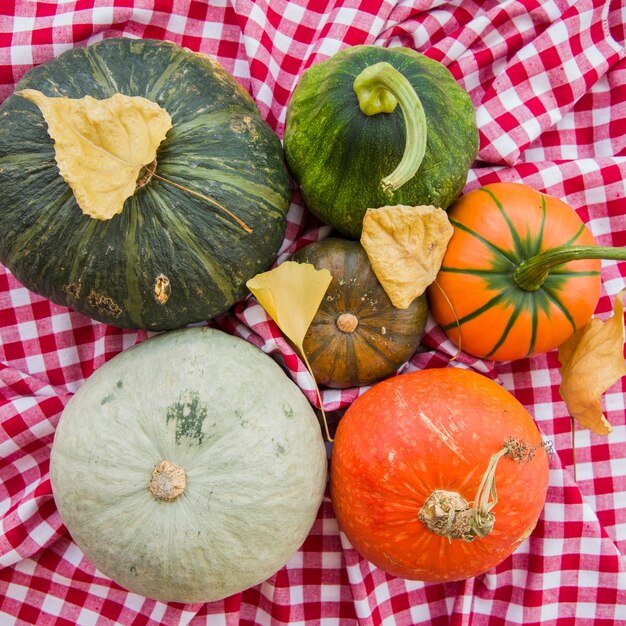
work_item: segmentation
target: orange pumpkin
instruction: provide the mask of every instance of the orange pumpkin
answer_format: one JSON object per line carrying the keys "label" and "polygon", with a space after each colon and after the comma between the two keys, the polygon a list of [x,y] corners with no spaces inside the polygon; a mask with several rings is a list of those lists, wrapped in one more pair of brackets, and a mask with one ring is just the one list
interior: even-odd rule
{"label": "orange pumpkin", "polygon": [[560,200],[518,183],[494,183],[463,195],[448,212],[454,231],[435,284],[431,285],[428,294],[431,312],[451,340],[467,353],[496,360],[511,360],[549,351],[559,346],[590,319],[599,300],[601,285],[600,271],[602,258],[626,258],[624,250],[597,246],[593,236],[572,208]]}
{"label": "orange pumpkin", "polygon": [[332,451],[330,481],[331,499],[340,527],[356,550],[377,567],[393,575],[414,580],[442,582],[470,578],[491,569],[510,555],[533,530],[545,501],[548,482],[548,456],[535,423],[520,403],[507,391],[489,378],[467,370],[450,367],[402,374],[374,385],[351,404],[339,423]]}

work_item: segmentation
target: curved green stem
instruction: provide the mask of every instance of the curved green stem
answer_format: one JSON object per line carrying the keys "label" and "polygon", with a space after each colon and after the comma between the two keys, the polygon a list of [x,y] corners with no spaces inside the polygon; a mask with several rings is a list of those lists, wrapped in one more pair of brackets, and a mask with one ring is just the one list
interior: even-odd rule
{"label": "curved green stem", "polygon": [[419,98],[411,84],[403,75],[387,62],[380,62],[364,69],[356,78],[353,85],[362,112],[367,115],[392,112],[398,103],[403,114],[406,130],[406,143],[402,158],[395,170],[381,181],[381,186],[386,193],[391,194],[411,179],[418,171],[426,151],[427,123],[423,107]]}
{"label": "curved green stem", "polygon": [[576,260],[601,259],[608,260],[626,260],[626,248],[615,248],[608,246],[573,246],[567,245],[553,248],[537,254],[519,264],[512,274],[517,286],[526,291],[535,291],[541,287],[554,267]]}

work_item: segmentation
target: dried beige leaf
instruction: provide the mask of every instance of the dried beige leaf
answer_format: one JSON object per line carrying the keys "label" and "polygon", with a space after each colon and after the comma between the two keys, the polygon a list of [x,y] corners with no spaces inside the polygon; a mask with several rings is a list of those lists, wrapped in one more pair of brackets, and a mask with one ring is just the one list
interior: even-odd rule
{"label": "dried beige leaf", "polygon": [[312,264],[287,261],[271,270],[256,275],[245,284],[285,335],[298,349],[313,380],[324,421],[327,439],[331,440],[318,386],[303,348],[304,338],[318,310],[324,296],[332,280],[332,274],[326,269],[317,270]]}
{"label": "dried beige leaf", "polygon": [[48,126],[48,133],[54,141],[56,161],[61,175],[71,188],[79,206],[84,213],[96,219],[106,220],[121,212],[125,201],[135,192],[137,180],[143,169],[154,161],[158,147],[173,124],[170,115],[156,103],[141,97],[132,97],[120,94],[101,100],[88,96],[78,99],[59,97],[49,97],[36,90],[26,89],[16,93],[38,105]]}
{"label": "dried beige leaf", "polygon": [[368,209],[364,218],[361,242],[367,253],[374,272],[395,307],[401,309],[406,309],[414,299],[420,296],[435,279],[439,270],[446,250],[453,233],[453,228],[444,210],[433,206],[413,206],[398,205],[382,207],[377,209]]}
{"label": "dried beige leaf", "polygon": [[622,291],[616,297],[613,309],[613,316],[604,322],[597,318],[593,318],[557,349],[562,379],[559,391],[572,417],[581,426],[601,435],[608,435],[613,429],[602,413],[601,397],[609,387],[626,374],[626,365],[623,354],[624,341],[623,298],[626,292]]}

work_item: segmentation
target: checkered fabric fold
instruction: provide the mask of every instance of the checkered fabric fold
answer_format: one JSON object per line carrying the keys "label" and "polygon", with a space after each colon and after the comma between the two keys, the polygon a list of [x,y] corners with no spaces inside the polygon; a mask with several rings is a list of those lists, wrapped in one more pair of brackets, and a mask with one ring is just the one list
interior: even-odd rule
{"label": "checkered fabric fold", "polygon": [[[315,624],[338,625],[496,625],[501,624],[610,625],[626,623],[626,382],[619,381],[604,395],[605,413],[615,430],[606,438],[579,429],[572,440],[570,417],[558,393],[560,380],[555,352],[509,363],[492,363],[461,354],[456,363],[498,380],[522,402],[534,417],[545,439],[555,444],[547,502],[534,533],[504,563],[478,578],[447,584],[423,584],[390,577],[360,557],[339,530],[327,496],[307,540],[286,566],[264,583],[220,602],[198,605],[164,604],[129,593],[96,570],[72,541],[55,508],[48,474],[51,443],[61,413],[69,398],[99,366],[123,350],[149,337],[147,333],[104,326],[29,292],[0,265],[0,624],[89,625]],[[469,93],[476,108],[481,150],[467,180],[466,190],[495,181],[518,181],[565,200],[577,211],[602,245],[626,246],[626,7],[623,0],[385,0],[222,0],[210,3],[198,0],[21,0],[0,3],[0,100],[7,97],[25,71],[70,49],[113,36],[166,39],[216,57],[253,96],[263,116],[282,138],[289,95],[307,67],[350,45],[408,46],[444,63]],[[282,362],[313,406],[319,406],[311,379],[303,364],[253,297],[208,323],[253,343]],[[295,188],[279,263],[309,242],[326,237],[330,230],[310,215]],[[421,348],[401,371],[448,365],[456,350],[431,319]],[[626,264],[603,262],[603,289],[596,315],[609,316],[615,295],[625,287]],[[338,416],[366,388],[321,391],[325,411]]]}

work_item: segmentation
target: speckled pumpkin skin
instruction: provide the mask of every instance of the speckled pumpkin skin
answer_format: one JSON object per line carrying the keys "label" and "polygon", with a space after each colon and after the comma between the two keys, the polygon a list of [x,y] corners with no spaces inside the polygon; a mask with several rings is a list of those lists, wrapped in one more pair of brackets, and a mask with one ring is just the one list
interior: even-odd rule
{"label": "speckled pumpkin skin", "polygon": [[492,455],[502,449],[504,441],[511,437],[534,446],[542,442],[538,429],[527,411],[510,393],[493,381],[472,371],[450,367],[407,373],[378,383],[353,402],[339,422],[331,459],[331,498],[340,527],[358,552],[375,565],[392,575],[421,581],[444,582],[477,576],[496,566],[512,553],[533,530],[545,502],[548,483],[548,456],[544,447],[537,449],[533,459],[521,464],[505,457],[500,459],[495,472],[498,501],[493,510],[495,523],[489,535],[467,542],[434,534],[421,522],[417,515],[434,490],[447,490],[459,493],[471,503]]}
{"label": "speckled pumpkin skin", "polygon": [[[130,591],[163,601],[203,602],[221,599],[261,582],[277,571],[303,543],[316,517],[326,484],[327,454],[316,416],[302,393],[271,358],[243,340],[209,328],[192,328],[163,334],[119,354],[95,372],[69,402],[60,419],[51,454],[51,478],[54,497],[62,519],[76,543],[99,570]],[[180,465],[187,475],[186,491],[170,502],[156,500],[147,488],[154,468],[164,460]]]}
{"label": "speckled pumpkin skin", "polygon": [[89,95],[101,100],[118,93],[147,98],[167,110],[174,125],[158,149],[156,174],[213,199],[243,220],[254,231],[250,234],[212,203],[154,177],[126,201],[123,212],[104,222],[84,216],[55,162],[54,145],[38,107],[24,98],[13,94],[0,106],[0,260],[28,289],[100,321],[122,327],[167,330],[214,317],[246,295],[245,281],[271,265],[283,240],[291,190],[280,141],[263,119],[250,96],[221,65],[212,59],[167,42],[112,37],[89,47],[69,50],[57,58],[26,73],[15,89],[36,89],[48,96],[78,98]]}

